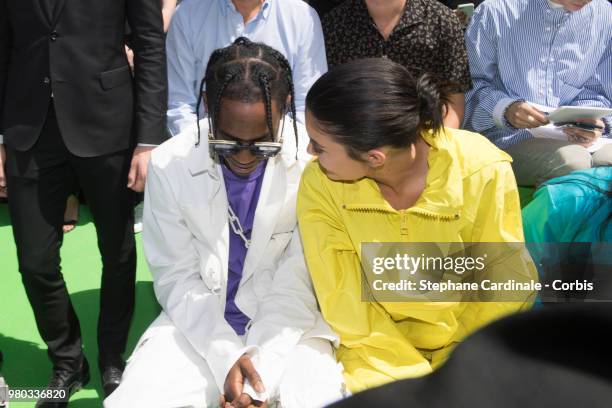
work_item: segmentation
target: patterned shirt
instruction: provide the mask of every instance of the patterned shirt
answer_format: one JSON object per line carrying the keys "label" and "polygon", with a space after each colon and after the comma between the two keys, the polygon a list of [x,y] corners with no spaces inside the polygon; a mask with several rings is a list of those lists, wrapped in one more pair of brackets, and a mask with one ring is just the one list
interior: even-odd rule
{"label": "patterned shirt", "polygon": [[323,18],[323,26],[328,64],[330,67],[361,58],[386,57],[406,67],[413,75],[418,76],[425,72],[437,74],[441,79],[456,84],[456,92],[466,92],[471,86],[467,56],[460,22],[450,9],[434,0],[407,0],[403,14],[386,41],[381,35],[368,11],[364,0],[347,0]]}
{"label": "patterned shirt", "polygon": [[[522,100],[550,107],[575,106],[612,107],[612,6],[605,0],[594,0],[576,12],[568,12],[551,4],[546,0],[490,0],[481,4],[476,11],[466,32],[466,42],[474,88],[466,94],[466,107],[463,127],[484,134],[500,148],[506,148],[533,136],[528,130],[512,128],[504,117],[506,109],[515,101]],[[607,116],[604,136],[610,137],[612,118]]]}

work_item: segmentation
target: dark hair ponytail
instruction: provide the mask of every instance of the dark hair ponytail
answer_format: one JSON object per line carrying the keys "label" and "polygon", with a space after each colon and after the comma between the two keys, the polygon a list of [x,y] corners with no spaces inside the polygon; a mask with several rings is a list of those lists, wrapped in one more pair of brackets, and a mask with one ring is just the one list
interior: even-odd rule
{"label": "dark hair ponytail", "polygon": [[442,129],[444,116],[449,99],[450,85],[443,84],[430,74],[425,74],[417,79],[403,66],[385,58],[373,58],[352,61],[335,67],[317,80],[308,93],[306,100],[306,108],[316,120],[316,125],[324,132],[330,135],[339,143],[345,146],[349,155],[358,160],[361,153],[383,146],[402,148],[414,144],[422,133],[431,130],[436,133]]}
{"label": "dark hair ponytail", "polygon": [[449,101],[448,94],[443,91],[439,80],[434,75],[426,73],[419,77],[416,81],[416,93],[419,100],[419,131],[424,132],[430,129],[437,131],[443,127],[443,121]]}

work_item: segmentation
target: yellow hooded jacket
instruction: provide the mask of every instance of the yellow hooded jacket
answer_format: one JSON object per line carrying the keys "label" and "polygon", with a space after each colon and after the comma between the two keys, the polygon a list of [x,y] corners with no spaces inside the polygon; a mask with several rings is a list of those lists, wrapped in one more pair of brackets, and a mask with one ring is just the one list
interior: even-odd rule
{"label": "yellow hooded jacket", "polygon": [[[323,317],[341,338],[337,357],[344,367],[345,380],[350,391],[355,392],[395,380],[428,374],[443,362],[455,343],[480,326],[504,315],[531,306],[529,302],[364,302],[361,297],[361,242],[524,242],[518,192],[511,166],[511,158],[480,135],[462,130],[446,129],[434,136],[431,132],[422,136],[431,147],[428,159],[429,168],[425,189],[413,207],[398,211],[389,205],[372,179],[364,179],[354,182],[339,182],[328,179],[316,161],[311,162],[303,173],[298,198],[298,216],[306,259]],[[537,278],[536,268],[525,250],[514,256],[503,257],[497,266],[524,280]]]}

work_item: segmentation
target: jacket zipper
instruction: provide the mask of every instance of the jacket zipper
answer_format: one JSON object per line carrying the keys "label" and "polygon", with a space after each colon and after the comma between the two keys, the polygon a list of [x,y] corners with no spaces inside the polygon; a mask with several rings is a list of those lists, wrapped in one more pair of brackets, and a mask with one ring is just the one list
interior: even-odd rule
{"label": "jacket zipper", "polygon": [[405,210],[393,210],[393,211],[383,207],[371,206],[347,205],[342,205],[342,208],[345,209],[359,212],[372,213],[400,214],[400,235],[408,235],[409,231],[408,218],[408,214],[413,213],[423,217],[444,222],[448,222],[460,219],[459,213],[451,214],[440,214],[436,213],[416,207]]}

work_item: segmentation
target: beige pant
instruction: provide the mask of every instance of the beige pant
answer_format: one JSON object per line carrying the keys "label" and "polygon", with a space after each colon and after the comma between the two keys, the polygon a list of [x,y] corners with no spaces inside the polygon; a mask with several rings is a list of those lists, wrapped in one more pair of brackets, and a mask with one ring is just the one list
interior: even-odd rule
{"label": "beige pant", "polygon": [[612,165],[612,144],[605,145],[593,154],[589,153],[586,148],[566,141],[540,138],[530,138],[504,150],[514,158],[512,166],[519,186],[536,186],[549,179],[565,175],[573,171],[587,169],[593,167]]}
{"label": "beige pant", "polygon": [[[206,362],[195,350],[188,341],[162,312],[154,329],[150,329],[144,333],[129,361],[123,375],[121,384],[104,402],[104,408],[167,408],[188,407],[192,408],[217,407],[221,393]],[[298,343],[287,359],[287,363],[277,391],[271,399],[271,406],[315,408],[325,406],[343,398],[344,394],[344,381],[341,364],[337,364],[330,341],[319,338],[309,338]],[[161,319],[164,324],[158,324]]]}

